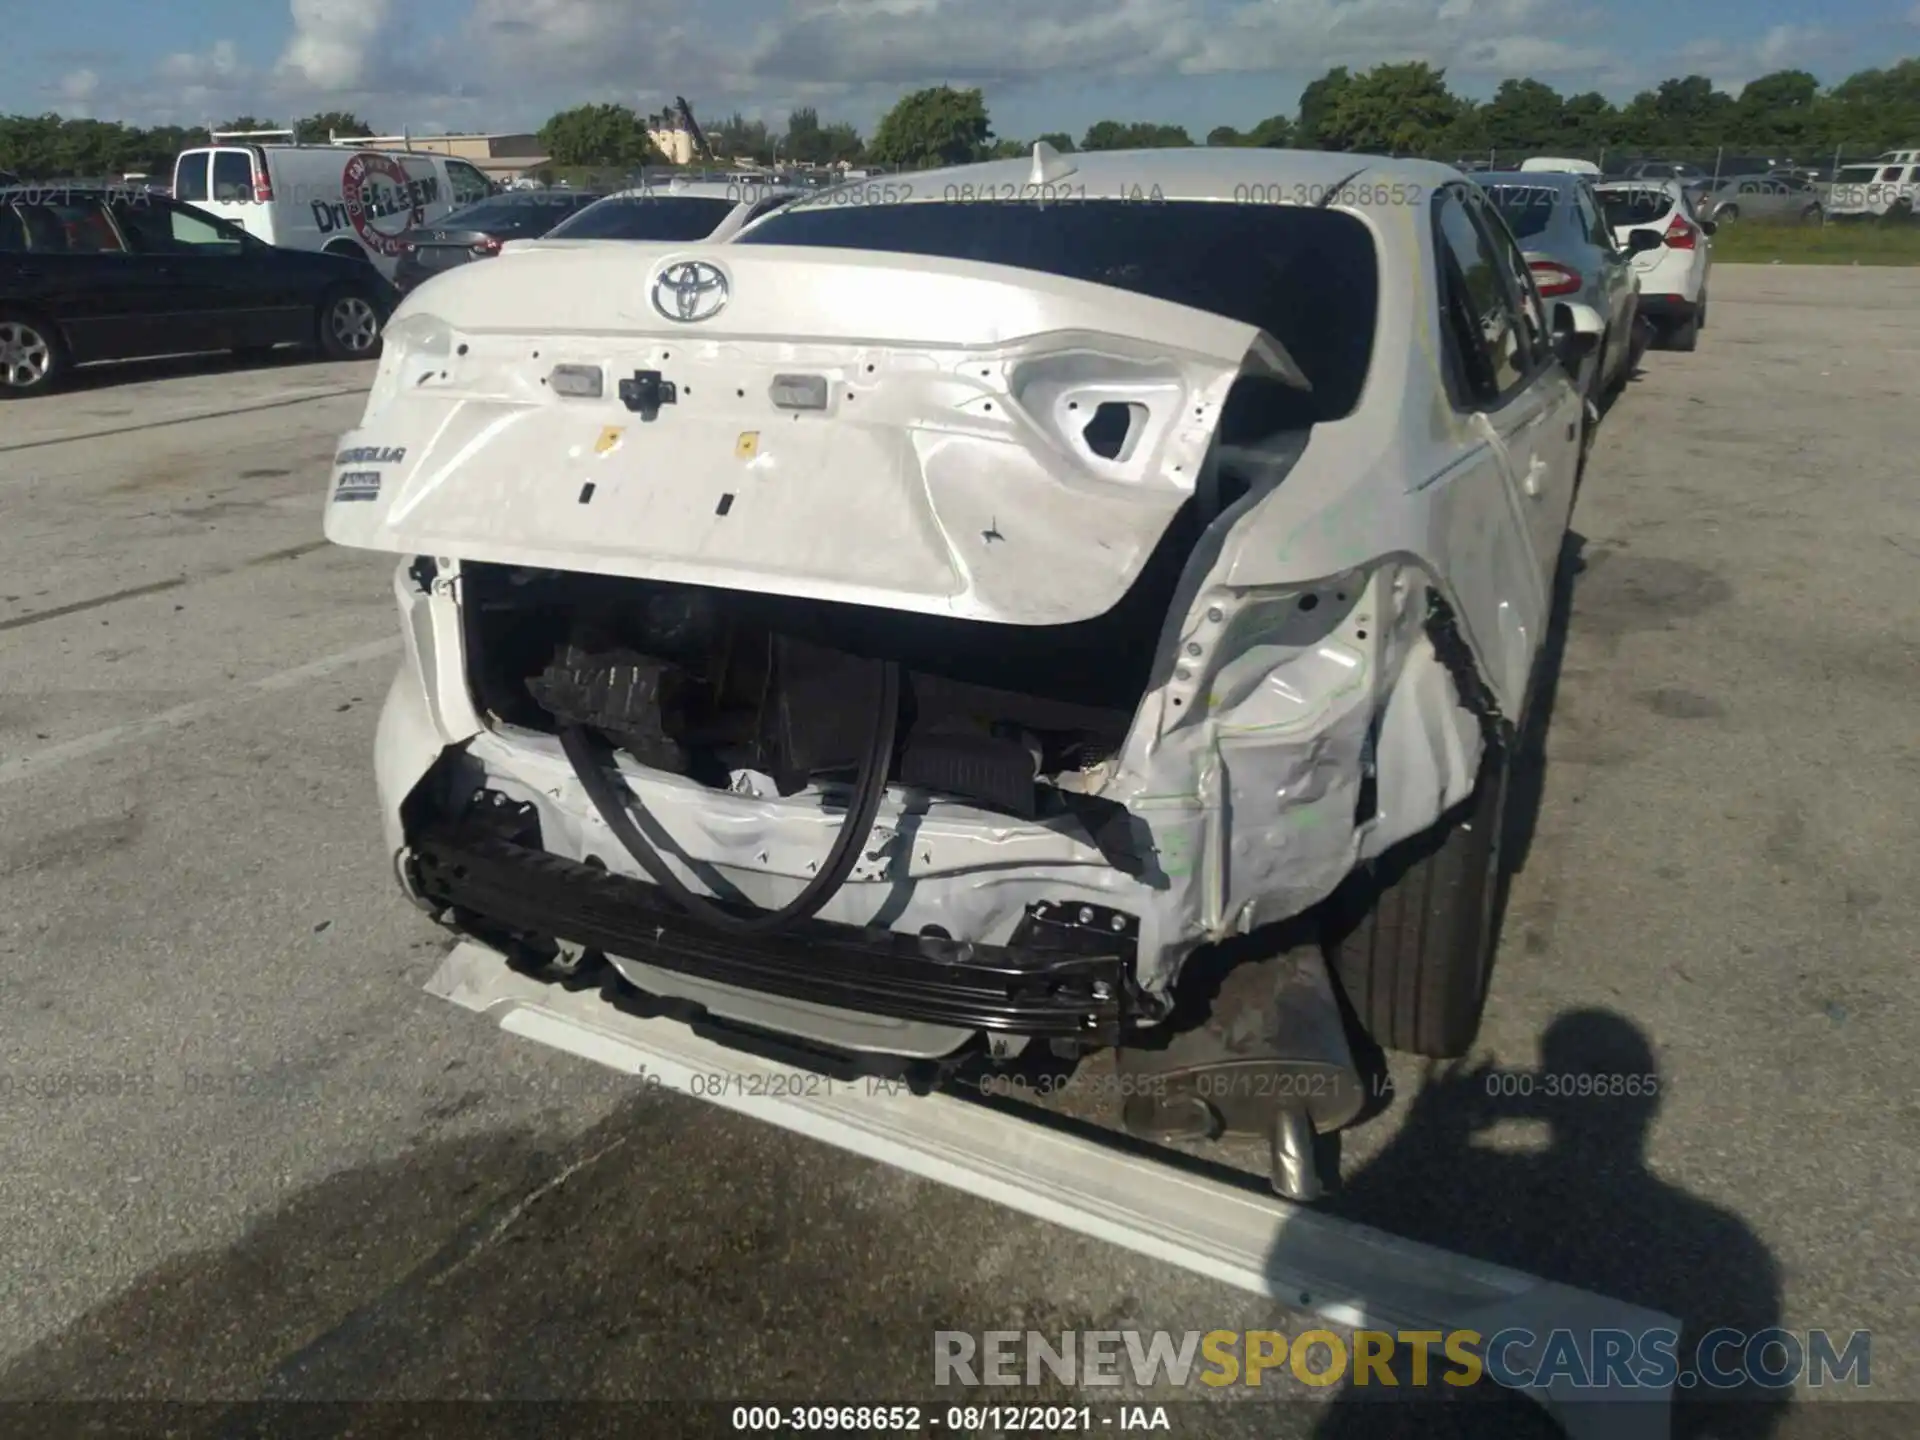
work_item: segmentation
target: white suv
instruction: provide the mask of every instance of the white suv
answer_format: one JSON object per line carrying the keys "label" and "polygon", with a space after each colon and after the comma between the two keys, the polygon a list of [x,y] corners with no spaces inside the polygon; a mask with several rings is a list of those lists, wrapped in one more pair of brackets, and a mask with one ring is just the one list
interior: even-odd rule
{"label": "white suv", "polygon": [[1698,333],[1706,321],[1713,222],[1700,218],[1681,183],[1675,180],[1642,180],[1607,183],[1595,187],[1616,243],[1630,254],[1640,288],[1639,313],[1651,322],[1662,348],[1690,351],[1697,347]]}
{"label": "white suv", "polygon": [[1844,166],[1836,174],[1825,206],[1828,217],[1835,219],[1881,216],[1892,218],[1911,218],[1920,192],[1920,150],[1887,151],[1871,163]]}

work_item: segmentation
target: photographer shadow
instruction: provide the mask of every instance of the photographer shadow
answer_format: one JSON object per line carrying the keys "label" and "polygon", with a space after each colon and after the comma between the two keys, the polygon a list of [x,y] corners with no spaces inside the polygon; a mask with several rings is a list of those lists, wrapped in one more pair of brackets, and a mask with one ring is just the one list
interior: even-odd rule
{"label": "photographer shadow", "polygon": [[[1700,1337],[1722,1326],[1752,1334],[1778,1325],[1782,1302],[1779,1268],[1765,1244],[1741,1218],[1663,1181],[1647,1167],[1646,1146],[1659,1104],[1660,1080],[1651,1046],[1637,1024],[1614,1012],[1589,1008],[1562,1014],[1541,1035],[1539,1069],[1529,1072],[1431,1065],[1397,1136],[1327,1203],[1332,1212],[1384,1231],[1678,1317],[1684,1327],[1675,1353],[1683,1379],[1674,1387],[1673,1440],[1764,1440],[1779,1424],[1784,1396],[1757,1387],[1718,1389],[1687,1379]],[[1441,1383],[1448,1366],[1434,1365],[1425,1388],[1410,1390],[1405,1372],[1396,1388],[1346,1389],[1315,1432],[1321,1440],[1383,1440],[1390,1436],[1548,1436],[1562,1433],[1532,1402],[1487,1380],[1466,1389]],[[1530,1150],[1481,1144],[1504,1121],[1545,1126],[1545,1145]],[[1737,1363],[1739,1351],[1731,1346],[1717,1357],[1722,1370]]]}

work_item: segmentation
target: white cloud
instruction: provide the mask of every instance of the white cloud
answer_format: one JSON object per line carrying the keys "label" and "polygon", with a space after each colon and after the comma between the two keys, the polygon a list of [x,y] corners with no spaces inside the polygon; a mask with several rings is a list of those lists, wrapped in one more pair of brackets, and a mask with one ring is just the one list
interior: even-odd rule
{"label": "white cloud", "polygon": [[290,0],[293,32],[280,59],[280,72],[291,81],[318,89],[352,93],[363,90],[371,77],[373,55],[389,21],[389,0]]}
{"label": "white cloud", "polygon": [[1774,25],[1756,39],[1736,43],[1719,40],[1700,40],[1684,44],[1675,52],[1671,68],[1675,74],[1700,73],[1736,97],[1753,78],[1784,69],[1818,69],[1819,62],[1833,53],[1834,39],[1819,25]]}
{"label": "white cloud", "polygon": [[1672,74],[1702,73],[1733,90],[1760,73],[1837,55],[1833,40],[1814,25],[1783,25],[1743,40],[1666,44],[1652,54],[1628,53],[1586,0],[1111,0],[1071,7],[1054,0],[709,0],[694,8],[676,0],[467,0],[464,22],[426,28],[394,0],[287,0],[292,32],[278,55],[252,64],[228,41],[161,61],[152,88],[117,89],[115,98],[151,118],[201,122],[210,115],[246,112],[290,118],[324,109],[352,109],[380,126],[508,128],[533,124],[568,104],[611,101],[649,111],[686,92],[709,121],[735,109],[776,119],[803,103],[867,126],[906,89],[943,83],[986,88],[992,105],[1049,112],[1070,93],[1123,97],[1146,81],[1237,77],[1240,89],[1272,83],[1275,110],[1291,108],[1289,91],[1332,66],[1423,60],[1445,69],[1457,89],[1480,94],[1508,76],[1537,76],[1565,91],[1629,92]]}

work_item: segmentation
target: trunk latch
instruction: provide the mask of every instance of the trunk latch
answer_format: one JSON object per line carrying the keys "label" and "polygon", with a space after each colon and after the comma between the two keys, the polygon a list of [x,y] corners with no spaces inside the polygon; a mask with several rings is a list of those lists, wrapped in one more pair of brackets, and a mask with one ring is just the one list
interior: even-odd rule
{"label": "trunk latch", "polygon": [[674,383],[665,381],[660,371],[636,371],[632,377],[620,381],[617,388],[618,397],[628,410],[639,414],[643,421],[654,421],[662,405],[677,403],[677,388]]}

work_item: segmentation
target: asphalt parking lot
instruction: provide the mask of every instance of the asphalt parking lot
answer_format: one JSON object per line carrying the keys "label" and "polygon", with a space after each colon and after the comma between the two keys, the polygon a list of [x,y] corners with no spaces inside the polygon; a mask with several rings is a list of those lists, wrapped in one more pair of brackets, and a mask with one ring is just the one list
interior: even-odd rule
{"label": "asphalt parking lot", "polygon": [[[322,486],[334,439],[356,420],[371,366],[176,362],[94,375],[76,392],[0,408],[0,1343],[0,1399],[684,1399],[869,1403],[928,1395],[934,1329],[1243,1328],[1277,1320],[1254,1298],[533,1047],[421,993],[442,936],[399,898],[380,850],[370,766],[376,714],[399,652],[388,562],[321,542]],[[1481,1049],[1490,1068],[1541,1075],[1594,1057],[1659,1075],[1658,1103],[1490,1104],[1486,1076],[1395,1067],[1400,1100],[1348,1146],[1342,1211],[1400,1233],[1711,1324],[1873,1331],[1873,1393],[1920,1402],[1920,1102],[1914,960],[1920,945],[1920,514],[1914,506],[1920,274],[1896,270],[1718,267],[1700,351],[1651,354],[1600,431],[1574,519],[1580,547],[1534,818],[1518,861]],[[1435,1434],[1428,1421],[1340,1418],[1310,1404],[1211,1407],[1177,1434]],[[1821,1435],[1819,1405],[1682,1421],[1681,1434]]]}

